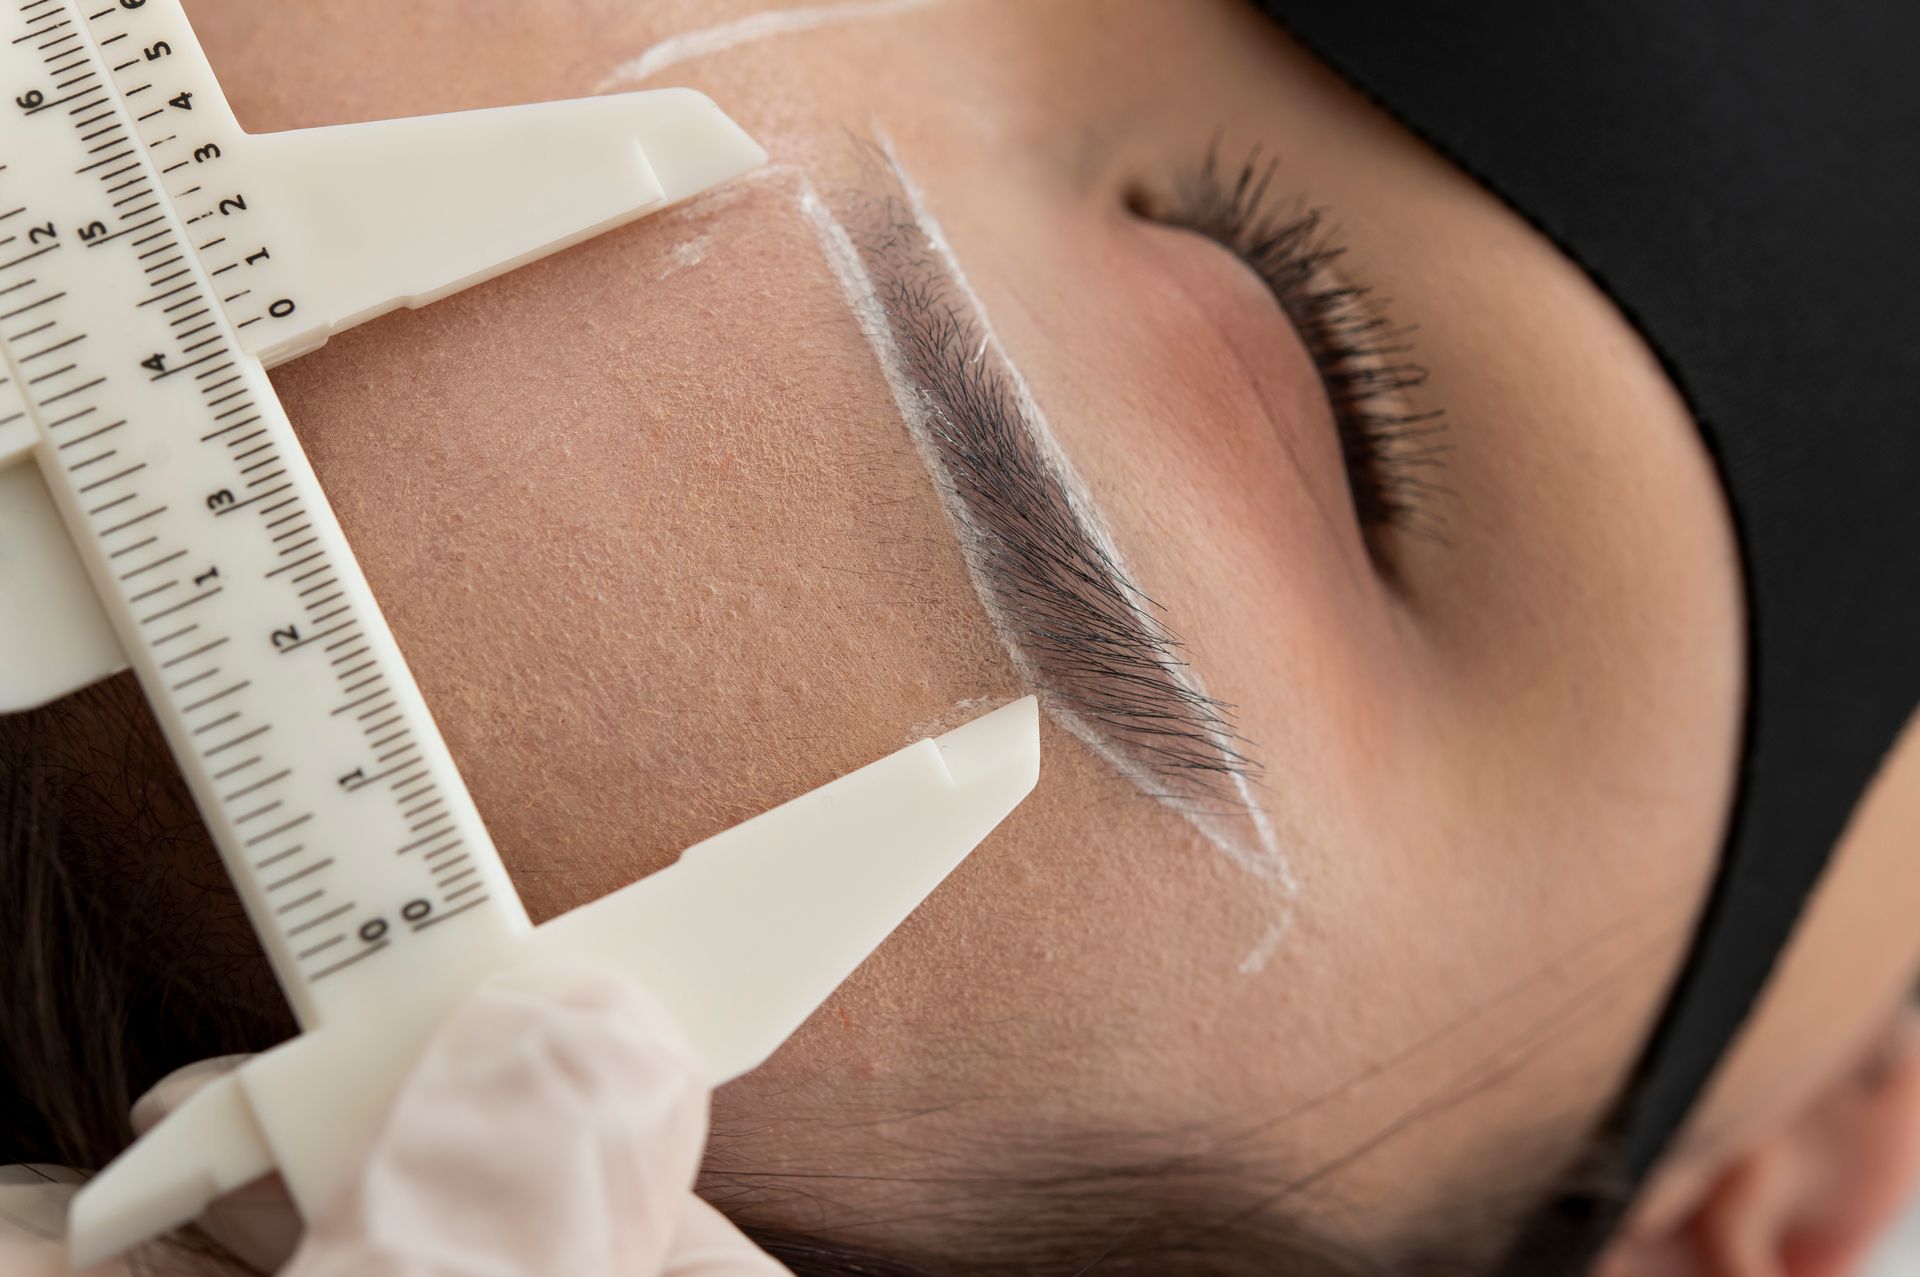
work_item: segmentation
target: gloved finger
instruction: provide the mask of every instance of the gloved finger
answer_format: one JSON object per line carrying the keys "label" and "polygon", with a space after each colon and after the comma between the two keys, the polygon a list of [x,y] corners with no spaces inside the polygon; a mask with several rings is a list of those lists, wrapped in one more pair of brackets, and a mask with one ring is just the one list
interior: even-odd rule
{"label": "gloved finger", "polygon": [[633,1277],[661,1272],[696,1172],[707,1133],[707,1090],[678,1031],[658,1005],[636,985],[603,974],[550,972],[535,977],[521,972],[484,984],[435,1036],[385,1118],[358,1178],[314,1220],[285,1277]]}
{"label": "gloved finger", "polygon": [[702,1199],[690,1193],[685,1199],[666,1268],[664,1277],[792,1277],[788,1269],[754,1245],[721,1213]]}
{"label": "gloved finger", "polygon": [[[301,1220],[279,1175],[268,1175],[218,1199],[196,1222],[204,1233],[234,1257],[256,1271],[275,1272],[285,1264],[300,1240]],[[208,1083],[239,1067],[253,1057],[240,1053],[199,1061],[170,1073],[136,1101],[130,1117],[136,1134],[144,1134]]]}

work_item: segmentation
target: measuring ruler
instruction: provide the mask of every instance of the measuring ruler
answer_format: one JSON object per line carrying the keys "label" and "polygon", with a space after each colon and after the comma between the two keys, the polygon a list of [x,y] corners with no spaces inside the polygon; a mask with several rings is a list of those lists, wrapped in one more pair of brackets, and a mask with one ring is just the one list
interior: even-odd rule
{"label": "measuring ruler", "polygon": [[304,1033],[201,1095],[91,1185],[74,1204],[75,1258],[89,1261],[189,1218],[213,1195],[278,1165],[303,1210],[330,1194],[426,1034],[458,993],[497,967],[531,961],[607,962],[645,978],[706,1051],[716,1081],[750,1067],[772,1049],[1032,786],[1038,751],[1030,701],[893,756],[696,848],[675,867],[534,932],[265,374],[268,366],[319,346],[331,333],[399,306],[422,304],[720,183],[764,161],[762,151],[703,95],[678,89],[255,136],[240,130],[176,0],[0,0],[0,685],[0,712],[39,704],[130,666],[136,671]]}

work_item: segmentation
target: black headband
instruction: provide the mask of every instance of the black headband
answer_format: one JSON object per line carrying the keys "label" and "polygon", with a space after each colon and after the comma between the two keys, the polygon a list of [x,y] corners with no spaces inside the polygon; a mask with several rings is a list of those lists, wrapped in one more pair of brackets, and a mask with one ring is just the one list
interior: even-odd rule
{"label": "black headband", "polygon": [[1856,802],[1920,696],[1920,100],[1920,5],[1849,0],[1614,0],[1581,2],[1260,0],[1309,48],[1540,229],[1610,295],[1650,343],[1692,407],[1731,499],[1750,606],[1748,703],[1738,789],[1719,874],[1689,956],[1614,1118],[1626,1172],[1637,1185],[1662,1154],[1754,1005]]}

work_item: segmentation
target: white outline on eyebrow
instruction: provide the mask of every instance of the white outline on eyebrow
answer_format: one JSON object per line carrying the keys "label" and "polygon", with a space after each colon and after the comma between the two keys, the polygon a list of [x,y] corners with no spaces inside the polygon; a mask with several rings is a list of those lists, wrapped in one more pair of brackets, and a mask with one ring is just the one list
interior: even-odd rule
{"label": "white outline on eyebrow", "polygon": [[696,29],[663,38],[634,57],[618,65],[593,87],[596,94],[643,82],[670,65],[707,56],[744,44],[830,25],[869,20],[929,6],[938,0],[846,0],[842,2],[770,11],[710,27]]}
{"label": "white outline on eyebrow", "polygon": [[[1238,965],[1242,974],[1254,974],[1268,966],[1290,926],[1299,884],[1268,817],[1240,768],[1223,768],[1236,800],[1236,814],[1228,815],[1183,802],[1094,722],[1050,697],[1042,697],[1051,716],[1139,790],[1175,811],[1235,866],[1280,896],[1280,913]],[[982,536],[943,478],[946,466],[934,441],[928,396],[914,379],[861,251],[809,182],[801,176],[796,201],[814,229],[827,262],[872,349],[894,399],[965,548]],[[914,182],[901,165],[885,132],[873,129],[916,225],[980,325],[981,343],[972,363],[991,353],[1010,384],[1037,456],[1053,475],[1087,533],[1121,577],[1129,577],[1122,558],[1060,448],[1025,379],[999,342],[980,302]],[[1030,685],[1046,686],[989,583],[982,580],[976,553],[964,554],[977,595],[1018,672]],[[1199,699],[1206,696],[1196,677],[1186,668],[1169,664],[1162,673]],[[1224,758],[1237,756],[1230,741],[1216,732],[1209,740]]]}

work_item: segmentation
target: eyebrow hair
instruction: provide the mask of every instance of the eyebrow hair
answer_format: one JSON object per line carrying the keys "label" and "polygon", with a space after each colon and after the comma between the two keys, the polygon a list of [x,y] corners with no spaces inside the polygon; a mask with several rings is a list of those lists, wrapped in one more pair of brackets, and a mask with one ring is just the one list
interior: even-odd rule
{"label": "eyebrow hair", "polygon": [[1057,715],[1152,796],[1197,810],[1245,810],[1244,779],[1260,775],[1233,724],[1229,705],[1205,693],[1187,671],[1179,640],[1162,618],[1163,609],[1131,579],[1061,466],[1041,443],[1042,429],[1028,417],[1010,375],[998,360],[986,359],[987,333],[955,300],[953,283],[897,199],[869,196],[856,246],[867,264],[881,308],[921,411],[919,438],[985,604],[1022,674]]}

